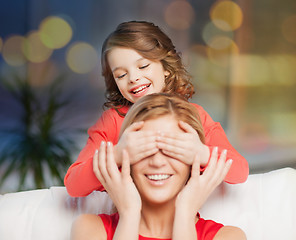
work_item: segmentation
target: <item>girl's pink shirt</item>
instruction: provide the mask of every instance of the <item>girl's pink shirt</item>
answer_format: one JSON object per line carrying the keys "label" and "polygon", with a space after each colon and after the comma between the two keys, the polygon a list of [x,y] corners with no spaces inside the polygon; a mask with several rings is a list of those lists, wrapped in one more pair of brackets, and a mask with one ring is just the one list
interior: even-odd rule
{"label": "girl's pink shirt", "polygon": [[[103,112],[102,116],[98,120],[93,126],[89,128],[88,133],[89,137],[85,146],[80,153],[75,163],[70,166],[64,179],[64,183],[69,194],[74,197],[79,197],[86,196],[95,190],[101,191],[105,190],[93,172],[92,161],[95,150],[99,148],[101,141],[110,141],[114,144],[117,144],[119,133],[124,117],[120,116],[114,109],[109,109]],[[224,180],[225,182],[233,184],[245,182],[249,174],[249,168],[248,163],[245,158],[236,151],[229,142],[223,129],[219,122],[214,122],[208,113],[199,105],[192,103],[198,110],[205,134],[206,144],[212,152],[213,147],[218,146],[220,154],[223,149],[227,149],[227,159],[232,159],[233,161],[232,165],[227,175]],[[125,113],[128,111],[128,107],[122,107],[121,112]]]}

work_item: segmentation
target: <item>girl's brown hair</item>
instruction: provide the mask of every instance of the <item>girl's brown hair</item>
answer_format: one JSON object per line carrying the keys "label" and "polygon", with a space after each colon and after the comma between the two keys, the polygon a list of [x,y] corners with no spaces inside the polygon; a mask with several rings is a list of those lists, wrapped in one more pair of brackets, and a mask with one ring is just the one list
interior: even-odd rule
{"label": "girl's brown hair", "polygon": [[133,105],[132,103],[125,99],[120,92],[113,77],[113,75],[107,60],[108,52],[115,47],[123,47],[132,49],[136,51],[142,56],[152,61],[160,61],[164,68],[164,70],[169,72],[169,74],[165,80],[165,86],[162,92],[179,94],[180,95],[187,99],[191,98],[194,93],[194,88],[191,82],[191,77],[186,70],[181,60],[180,56],[176,51],[171,39],[157,26],[152,23],[143,21],[132,21],[119,24],[115,31],[111,33],[105,41],[102,47],[101,61],[102,67],[102,74],[105,78],[106,92],[106,98],[108,100],[104,103],[104,107],[118,109],[123,106]]}
{"label": "girl's brown hair", "polygon": [[179,95],[175,95],[164,93],[157,93],[153,94],[147,95],[140,99],[131,107],[126,116],[124,120],[121,128],[120,137],[126,128],[135,122],[149,120],[168,115],[173,115],[176,120],[185,122],[189,124],[198,134],[202,143],[205,143],[205,138],[203,129],[197,109],[185,99]]}

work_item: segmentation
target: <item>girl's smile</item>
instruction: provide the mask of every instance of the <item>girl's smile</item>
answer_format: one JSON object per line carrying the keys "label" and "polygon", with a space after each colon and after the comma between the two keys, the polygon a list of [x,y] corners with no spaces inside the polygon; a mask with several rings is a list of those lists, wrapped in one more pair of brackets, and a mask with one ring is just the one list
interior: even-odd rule
{"label": "girl's smile", "polygon": [[169,73],[165,71],[160,61],[154,61],[144,58],[136,51],[132,49],[119,47],[115,47],[110,50],[107,57],[109,65],[113,74],[116,83],[120,91],[124,98],[133,103],[134,103],[140,98],[146,95],[154,93],[162,92],[165,85],[165,78]]}

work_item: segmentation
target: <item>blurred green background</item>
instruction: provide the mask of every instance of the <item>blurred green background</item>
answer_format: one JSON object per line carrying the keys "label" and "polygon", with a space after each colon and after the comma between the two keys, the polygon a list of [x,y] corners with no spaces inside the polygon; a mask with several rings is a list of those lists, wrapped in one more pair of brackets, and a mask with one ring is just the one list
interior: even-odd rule
{"label": "blurred green background", "polygon": [[107,36],[120,22],[132,20],[142,20],[151,21],[162,28],[172,39],[178,51],[182,54],[184,62],[193,77],[196,93],[192,100],[205,108],[214,120],[221,123],[234,147],[248,160],[251,173],[264,172],[283,167],[296,167],[296,2],[291,0],[276,1],[272,0],[249,1],[157,0],[83,0],[64,1],[52,0],[17,0],[1,2],[0,16],[0,193],[62,185],[62,179],[70,163],[74,161],[87,140],[86,130],[94,123],[101,113],[105,90],[99,62],[101,45]]}

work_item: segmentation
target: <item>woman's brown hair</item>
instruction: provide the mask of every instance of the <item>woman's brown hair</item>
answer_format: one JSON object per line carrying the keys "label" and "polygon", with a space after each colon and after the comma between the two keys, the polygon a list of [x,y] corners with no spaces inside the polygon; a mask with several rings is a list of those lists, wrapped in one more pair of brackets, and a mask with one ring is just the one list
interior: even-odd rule
{"label": "woman's brown hair", "polygon": [[187,100],[180,96],[175,94],[159,93],[147,95],[140,99],[131,107],[126,116],[123,122],[120,133],[119,138],[126,128],[135,122],[156,119],[163,116],[169,115],[173,115],[176,120],[185,122],[189,124],[198,134],[202,143],[205,143],[205,138],[203,129],[197,109],[191,104]]}
{"label": "woman's brown hair", "polygon": [[105,41],[102,47],[101,61],[102,67],[102,74],[105,78],[106,92],[106,99],[108,100],[104,103],[104,107],[118,109],[123,106],[133,105],[132,103],[125,99],[119,91],[108,63],[107,56],[109,51],[116,47],[130,48],[136,51],[142,56],[152,61],[159,61],[163,64],[164,70],[169,72],[169,74],[165,80],[165,86],[162,92],[178,94],[187,99],[191,98],[194,93],[194,88],[191,82],[191,77],[186,70],[181,60],[180,56],[177,52],[170,38],[157,26],[152,23],[143,21],[131,21],[119,24],[115,31],[111,33]]}

